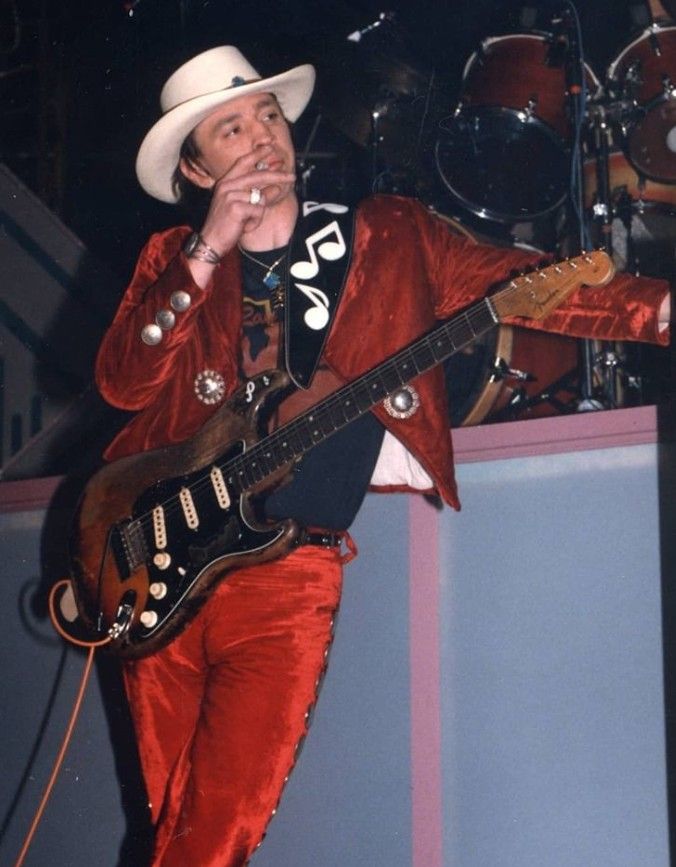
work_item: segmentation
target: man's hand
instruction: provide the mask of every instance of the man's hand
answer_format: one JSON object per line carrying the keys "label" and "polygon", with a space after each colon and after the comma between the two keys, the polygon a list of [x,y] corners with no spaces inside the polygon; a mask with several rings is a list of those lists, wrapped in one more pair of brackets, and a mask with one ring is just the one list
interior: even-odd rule
{"label": "man's hand", "polygon": [[[281,160],[275,156],[273,147],[265,146],[243,156],[236,161],[230,170],[215,183],[210,206],[201,234],[205,242],[223,256],[239,242],[243,235],[258,228],[264,219],[268,205],[273,204],[280,192],[294,183],[295,173],[281,170]],[[255,188],[261,190],[261,199],[256,205],[251,203],[251,191]]]}

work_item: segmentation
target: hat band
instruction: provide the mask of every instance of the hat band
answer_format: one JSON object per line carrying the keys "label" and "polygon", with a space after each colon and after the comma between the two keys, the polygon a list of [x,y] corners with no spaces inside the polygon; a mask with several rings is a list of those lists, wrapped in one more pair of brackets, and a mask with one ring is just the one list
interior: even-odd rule
{"label": "hat band", "polygon": [[192,101],[192,100],[235,89],[246,85],[258,83],[265,79],[259,78],[245,79],[240,76],[234,76],[231,80],[231,84],[221,87],[219,87],[212,91],[208,91],[204,93],[187,96],[179,101],[168,105],[166,109],[163,109],[163,115],[182,105]]}
{"label": "hat band", "polygon": [[245,79],[241,76],[236,75],[232,79],[230,86],[233,88],[263,80],[261,78]]}

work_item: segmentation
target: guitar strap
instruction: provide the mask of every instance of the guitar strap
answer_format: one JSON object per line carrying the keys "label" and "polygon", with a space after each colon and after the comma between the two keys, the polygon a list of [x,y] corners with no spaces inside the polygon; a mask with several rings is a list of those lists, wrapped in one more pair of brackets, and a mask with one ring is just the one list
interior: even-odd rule
{"label": "guitar strap", "polygon": [[301,202],[301,212],[291,242],[285,304],[285,366],[294,384],[301,389],[309,388],[317,368],[343,292],[351,260],[356,210],[345,205],[309,202]]}

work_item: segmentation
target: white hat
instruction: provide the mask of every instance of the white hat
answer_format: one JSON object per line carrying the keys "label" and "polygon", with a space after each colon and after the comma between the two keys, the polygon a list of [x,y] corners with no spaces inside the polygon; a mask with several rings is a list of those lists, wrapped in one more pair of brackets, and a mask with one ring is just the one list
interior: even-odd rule
{"label": "white hat", "polygon": [[314,87],[315,71],[311,65],[301,65],[281,74],[265,79],[251,66],[238,49],[232,46],[219,46],[206,51],[188,61],[172,74],[163,87],[160,98],[163,117],[149,130],[142,143],[136,160],[136,174],[143,188],[152,196],[164,202],[173,203],[179,201],[173,185],[173,176],[178,164],[182,143],[194,128],[215,109],[228,101],[251,93],[264,92],[274,94],[286,118],[292,122],[298,118],[308,103]]}

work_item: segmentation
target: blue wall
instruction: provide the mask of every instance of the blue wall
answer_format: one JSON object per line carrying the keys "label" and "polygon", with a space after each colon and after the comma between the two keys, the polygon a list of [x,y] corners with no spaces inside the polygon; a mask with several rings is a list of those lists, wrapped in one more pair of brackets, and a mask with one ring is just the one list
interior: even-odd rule
{"label": "blue wall", "polygon": [[[570,454],[461,465],[462,513],[442,512],[439,523],[440,601],[438,620],[428,626],[439,633],[443,867],[591,867],[668,867],[660,591],[657,447],[634,446]],[[370,495],[354,530],[361,554],[346,570],[345,591],[329,668],[308,739],[265,841],[251,865],[257,867],[432,867],[416,857],[412,824],[411,695],[409,596],[409,497]],[[3,629],[0,634],[5,700],[0,704],[3,774],[0,805],[6,815],[30,755],[63,657],[50,626],[32,613],[29,600],[39,577],[38,555],[43,515],[38,511],[0,515],[0,553],[3,565]],[[92,681],[66,764],[27,862],[28,867],[115,867],[124,840],[126,800],[133,796],[128,766],[116,766],[97,678]],[[11,864],[40,795],[74,696],[84,657],[68,649],[47,730],[0,852],[0,863]],[[119,698],[107,710],[119,715]]]}
{"label": "blue wall", "polygon": [[585,867],[611,864],[615,867],[668,867],[667,832],[656,446],[643,446],[461,466],[464,512],[444,516],[441,542],[443,586],[441,605],[445,863],[454,867],[542,867]]}

